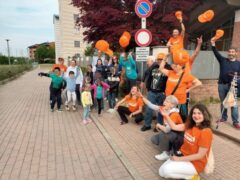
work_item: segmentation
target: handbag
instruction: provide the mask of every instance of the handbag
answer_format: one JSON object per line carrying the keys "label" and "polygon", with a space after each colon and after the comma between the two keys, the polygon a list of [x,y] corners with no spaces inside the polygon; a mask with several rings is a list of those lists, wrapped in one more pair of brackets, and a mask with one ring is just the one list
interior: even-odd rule
{"label": "handbag", "polygon": [[214,168],[215,164],[213,153],[212,148],[211,146],[208,157],[206,154],[207,159],[207,163],[204,169],[204,173],[206,174],[210,174],[214,172]]}
{"label": "handbag", "polygon": [[171,95],[175,95],[174,94],[176,91],[183,77],[184,73],[185,72],[183,72],[180,77],[177,84],[171,94]]}

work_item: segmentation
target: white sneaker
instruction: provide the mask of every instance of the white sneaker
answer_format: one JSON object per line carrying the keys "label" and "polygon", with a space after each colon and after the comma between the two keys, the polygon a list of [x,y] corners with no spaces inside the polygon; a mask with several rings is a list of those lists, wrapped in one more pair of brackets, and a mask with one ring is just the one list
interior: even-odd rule
{"label": "white sneaker", "polygon": [[83,122],[84,125],[88,124],[88,121],[84,119]]}
{"label": "white sneaker", "polygon": [[170,159],[169,158],[169,156],[167,152],[165,151],[163,151],[163,153],[156,155],[155,156],[156,159],[162,161]]}

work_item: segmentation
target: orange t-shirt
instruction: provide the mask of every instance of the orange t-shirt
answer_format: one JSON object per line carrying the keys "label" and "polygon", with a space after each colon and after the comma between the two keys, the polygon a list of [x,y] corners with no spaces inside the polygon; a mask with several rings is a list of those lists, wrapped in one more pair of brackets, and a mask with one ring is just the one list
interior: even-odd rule
{"label": "orange t-shirt", "polygon": [[[196,78],[192,75],[189,73],[184,73],[184,74],[180,83],[177,89],[174,94],[178,100],[179,102],[179,104],[185,104],[186,102],[186,91],[189,86],[189,83],[192,83]],[[175,88],[178,82],[181,75],[182,74],[178,75],[173,71],[171,69],[168,74],[168,79],[166,85],[166,91],[165,89],[166,96],[171,95],[171,94]]]}
{"label": "orange t-shirt", "polygon": [[[185,156],[194,154],[198,152],[199,148],[200,147],[207,148],[208,150],[207,154],[208,156],[209,152],[212,142],[213,136],[212,130],[210,128],[200,129],[196,127],[191,128],[193,129],[187,129],[185,132],[184,136],[184,140],[183,145],[182,145],[180,150],[183,154]],[[207,163],[207,158],[205,155],[203,158],[199,160],[191,161],[193,164],[197,172],[199,173],[203,172],[204,169]]]}
{"label": "orange t-shirt", "polygon": [[179,113],[177,112],[172,112],[169,116],[172,121],[176,124],[182,124],[183,122],[181,117]]}
{"label": "orange t-shirt", "polygon": [[184,42],[184,37],[182,35],[178,35],[178,36],[174,38],[175,37],[171,37],[169,40],[171,46],[170,48],[171,54],[174,50],[179,49],[183,49],[184,48],[184,44],[183,40]]}
{"label": "orange t-shirt", "polygon": [[63,64],[64,65],[60,64],[54,64],[52,68],[52,70],[53,72],[55,68],[58,67],[61,69],[61,72],[66,72],[67,70],[67,66]]}
{"label": "orange t-shirt", "polygon": [[136,111],[141,107],[144,105],[143,100],[141,97],[136,98],[136,99],[129,96],[131,95],[126,95],[128,96],[125,96],[125,99],[128,106],[128,108],[131,112],[135,112]]}

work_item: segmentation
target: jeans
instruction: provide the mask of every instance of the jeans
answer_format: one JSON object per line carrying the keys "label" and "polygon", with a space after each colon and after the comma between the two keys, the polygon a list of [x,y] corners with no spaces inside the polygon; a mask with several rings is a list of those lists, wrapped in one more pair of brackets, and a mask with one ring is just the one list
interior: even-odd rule
{"label": "jeans", "polygon": [[[117,110],[122,121],[128,123],[128,120],[126,116],[124,115],[130,115],[132,113],[127,107],[123,106],[119,106]],[[143,119],[143,115],[142,113],[138,113],[138,114],[132,116],[135,118],[135,122],[138,123],[142,121]]]}
{"label": "jeans", "polygon": [[177,105],[177,109],[178,108],[180,112],[179,113],[184,123],[186,121],[188,114],[188,110],[187,103],[184,104],[181,104]]}
{"label": "jeans", "polygon": [[[162,93],[157,93],[150,91],[149,90],[147,97],[148,100],[152,103],[156,105],[162,105],[165,98],[165,95]],[[147,105],[145,109],[144,121],[144,125],[147,127],[151,127],[153,112],[152,108],[151,110]],[[163,119],[161,114],[159,112],[158,115],[158,121],[161,125],[163,123]]]}
{"label": "jeans", "polygon": [[111,108],[111,109],[115,107],[116,103],[116,99],[115,101],[116,95],[118,93],[114,92],[108,92],[108,96],[109,108]]}
{"label": "jeans", "polygon": [[51,95],[52,102],[51,103],[51,109],[54,109],[55,104],[57,101],[57,108],[60,109],[61,107],[61,90],[52,88]]}
{"label": "jeans", "polygon": [[[228,118],[227,113],[227,109],[223,107],[223,104],[222,104],[230,88],[230,85],[226,84],[218,84],[218,90],[221,103],[221,107],[220,105],[222,116],[221,118],[225,120],[229,119]],[[236,106],[231,107],[231,115],[233,123],[234,124],[240,123],[239,122],[239,117],[238,110],[238,106],[236,103]]]}
{"label": "jeans", "polygon": [[86,120],[89,118],[90,110],[90,105],[85,105],[87,106],[83,107],[83,119]]}

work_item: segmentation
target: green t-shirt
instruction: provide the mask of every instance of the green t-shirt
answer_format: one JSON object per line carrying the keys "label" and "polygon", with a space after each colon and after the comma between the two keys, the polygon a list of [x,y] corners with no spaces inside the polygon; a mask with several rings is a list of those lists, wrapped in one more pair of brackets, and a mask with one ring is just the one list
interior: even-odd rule
{"label": "green t-shirt", "polygon": [[52,79],[52,87],[56,89],[60,89],[62,87],[63,79],[62,77],[55,75],[57,74],[51,73],[50,76]]}
{"label": "green t-shirt", "polygon": [[96,98],[98,99],[102,99],[102,95],[103,87],[101,86],[97,86]]}

